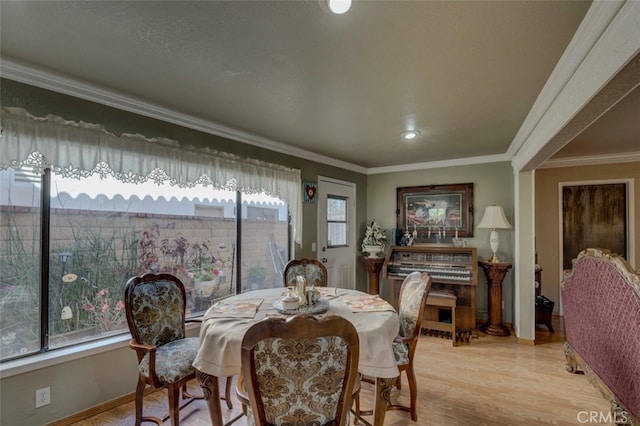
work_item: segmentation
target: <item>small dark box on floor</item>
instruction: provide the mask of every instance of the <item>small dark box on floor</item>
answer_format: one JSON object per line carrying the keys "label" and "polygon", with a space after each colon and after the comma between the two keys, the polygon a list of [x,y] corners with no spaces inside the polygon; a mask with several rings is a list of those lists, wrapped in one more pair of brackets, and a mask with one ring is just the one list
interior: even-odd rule
{"label": "small dark box on floor", "polygon": [[550,332],[554,332],[552,325],[552,315],[555,302],[541,295],[536,297],[535,316],[535,323],[544,325],[548,328]]}

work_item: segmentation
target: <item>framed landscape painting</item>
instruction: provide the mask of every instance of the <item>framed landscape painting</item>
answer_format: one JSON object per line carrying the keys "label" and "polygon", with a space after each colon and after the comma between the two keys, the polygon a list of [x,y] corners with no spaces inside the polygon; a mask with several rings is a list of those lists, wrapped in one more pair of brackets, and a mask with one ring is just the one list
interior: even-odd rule
{"label": "framed landscape painting", "polygon": [[458,184],[436,185],[413,187],[405,187],[397,188],[397,228],[410,232],[417,231],[417,243],[430,241],[436,236],[443,238],[449,237],[453,238],[473,237],[473,183]]}

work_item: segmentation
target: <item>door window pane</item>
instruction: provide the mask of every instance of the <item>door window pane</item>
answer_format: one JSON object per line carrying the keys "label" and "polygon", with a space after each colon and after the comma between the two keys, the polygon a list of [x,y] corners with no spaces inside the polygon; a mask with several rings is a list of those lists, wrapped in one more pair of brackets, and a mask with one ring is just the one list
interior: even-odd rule
{"label": "door window pane", "polygon": [[347,220],[348,214],[347,207],[348,203],[346,198],[328,195],[327,200],[327,239],[328,247],[332,247],[347,246],[347,236],[348,226]]}

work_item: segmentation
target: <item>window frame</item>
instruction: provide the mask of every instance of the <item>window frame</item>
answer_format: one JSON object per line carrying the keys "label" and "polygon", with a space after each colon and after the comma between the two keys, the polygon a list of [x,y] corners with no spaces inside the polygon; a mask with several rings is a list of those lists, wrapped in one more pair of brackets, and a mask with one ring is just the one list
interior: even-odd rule
{"label": "window frame", "polygon": [[340,221],[338,220],[329,220],[329,214],[327,214],[327,218],[326,222],[327,228],[327,236],[332,235],[329,231],[329,226],[332,224],[344,224],[344,236],[345,244],[330,244],[327,238],[327,248],[338,248],[349,247],[348,236],[349,217],[349,213],[348,208],[349,208],[348,197],[332,195],[327,195],[327,208],[330,204],[329,200],[335,199],[344,201],[345,205],[345,219]]}

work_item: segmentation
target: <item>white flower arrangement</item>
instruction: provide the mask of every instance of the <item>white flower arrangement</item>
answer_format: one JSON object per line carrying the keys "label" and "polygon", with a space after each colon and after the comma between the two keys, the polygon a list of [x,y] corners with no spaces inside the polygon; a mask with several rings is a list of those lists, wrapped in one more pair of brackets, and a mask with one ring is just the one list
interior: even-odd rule
{"label": "white flower arrangement", "polygon": [[384,232],[374,219],[368,222],[362,244],[363,248],[366,246],[380,246],[384,247],[384,244],[387,238]]}

